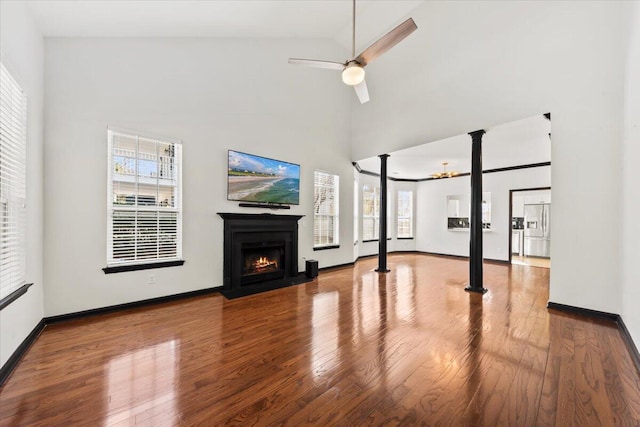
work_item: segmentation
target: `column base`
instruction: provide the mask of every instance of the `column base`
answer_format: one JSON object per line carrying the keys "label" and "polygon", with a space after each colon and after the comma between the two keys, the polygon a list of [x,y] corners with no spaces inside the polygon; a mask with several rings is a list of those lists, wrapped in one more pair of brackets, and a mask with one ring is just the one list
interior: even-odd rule
{"label": "column base", "polygon": [[387,273],[391,271],[390,269],[384,269],[376,268],[374,271],[381,273]]}
{"label": "column base", "polygon": [[468,286],[463,289],[467,292],[472,292],[482,294],[484,294],[488,292],[488,289],[484,288],[473,288],[469,286]]}

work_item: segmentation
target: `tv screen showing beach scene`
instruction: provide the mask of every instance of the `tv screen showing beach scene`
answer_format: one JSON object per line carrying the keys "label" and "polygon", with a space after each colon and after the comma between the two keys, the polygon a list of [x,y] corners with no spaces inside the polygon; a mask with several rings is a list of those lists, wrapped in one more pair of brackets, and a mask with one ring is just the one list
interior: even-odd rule
{"label": "tv screen showing beach scene", "polygon": [[228,200],[262,203],[284,204],[299,205],[299,191],[300,165],[235,151],[228,150]]}

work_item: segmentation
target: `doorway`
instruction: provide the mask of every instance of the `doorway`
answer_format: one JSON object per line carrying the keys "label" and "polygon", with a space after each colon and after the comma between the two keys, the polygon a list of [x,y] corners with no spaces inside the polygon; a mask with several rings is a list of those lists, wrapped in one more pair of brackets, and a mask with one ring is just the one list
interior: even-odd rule
{"label": "doorway", "polygon": [[511,264],[550,268],[551,264],[551,256],[550,247],[552,235],[551,230],[551,211],[552,203],[550,187],[510,190],[510,207],[509,211],[511,234],[509,241],[509,260]]}

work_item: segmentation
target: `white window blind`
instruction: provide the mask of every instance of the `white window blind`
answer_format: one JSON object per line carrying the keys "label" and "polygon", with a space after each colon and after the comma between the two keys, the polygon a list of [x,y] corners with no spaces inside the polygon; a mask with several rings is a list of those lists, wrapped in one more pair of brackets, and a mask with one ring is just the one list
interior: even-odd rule
{"label": "white window blind", "polygon": [[379,226],[380,204],[380,187],[368,185],[363,185],[363,190],[362,194],[363,198],[363,231],[362,235],[363,241],[379,239]]}
{"label": "white window blind", "polygon": [[133,132],[109,130],[108,131],[109,154],[108,201],[108,267],[126,264],[143,264],[162,261],[178,260],[182,258],[181,195],[181,154],[182,144],[178,141],[163,140],[145,137]]}
{"label": "white window blind", "polygon": [[339,176],[319,171],[314,171],[314,247],[331,246],[339,244],[339,202],[338,198],[339,180]]}
{"label": "white window blind", "polygon": [[397,238],[413,238],[413,192],[402,190],[398,191],[397,206]]}
{"label": "white window blind", "polygon": [[26,136],[27,104],[26,97],[22,90],[6,69],[4,65],[0,63],[0,300],[26,283],[25,267],[26,247]]}

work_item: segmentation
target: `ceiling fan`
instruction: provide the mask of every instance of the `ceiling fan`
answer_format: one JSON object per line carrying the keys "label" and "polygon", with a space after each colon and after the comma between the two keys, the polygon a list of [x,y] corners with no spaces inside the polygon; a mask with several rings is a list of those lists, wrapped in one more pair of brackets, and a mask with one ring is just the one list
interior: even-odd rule
{"label": "ceiling fan", "polygon": [[330,61],[290,58],[288,63],[302,65],[318,68],[322,68],[342,71],[342,79],[345,84],[353,87],[361,103],[365,103],[369,101],[369,95],[365,79],[365,74],[364,67],[397,44],[418,28],[411,17],[372,44],[356,57],[355,54],[355,29],[356,7],[356,0],[353,0],[352,33],[352,58],[343,63]]}

